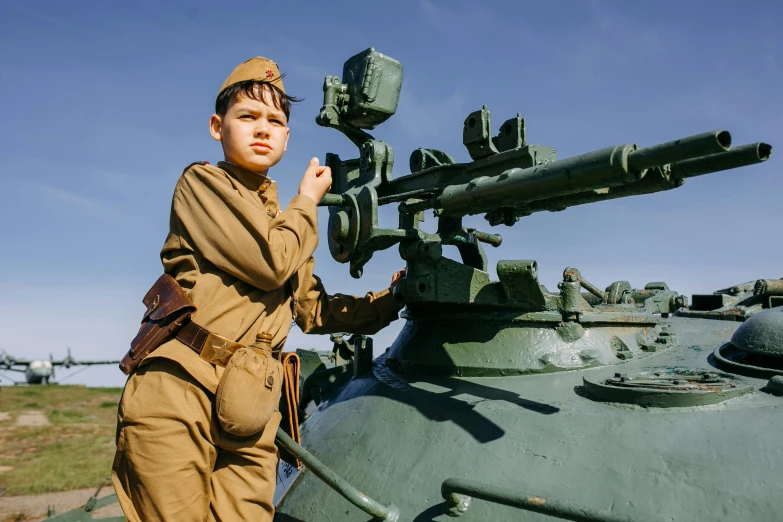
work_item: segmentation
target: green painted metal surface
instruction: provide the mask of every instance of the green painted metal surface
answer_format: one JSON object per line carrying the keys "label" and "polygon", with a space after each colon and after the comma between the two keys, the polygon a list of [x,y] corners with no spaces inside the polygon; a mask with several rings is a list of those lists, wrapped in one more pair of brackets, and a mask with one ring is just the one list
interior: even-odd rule
{"label": "green painted metal surface", "polygon": [[[620,279],[602,290],[576,268],[567,267],[555,292],[540,284],[535,260],[507,260],[497,264],[498,282],[490,278],[483,245],[501,246],[499,234],[462,227],[462,216],[482,213],[490,225],[511,225],[532,213],[677,188],[688,178],[765,161],[772,148],[763,142],[733,148],[728,131],[713,131],[649,147],[625,144],[559,160],[553,147],[528,144],[525,120],[519,115],[504,122],[494,137],[487,107],[467,116],[462,137],[472,161],[457,164],[447,152],[421,148],[410,155],[410,174],[393,177],[393,148],[365,132],[393,115],[401,86],[401,64],[370,49],[348,60],[342,78],[328,77],[318,123],[344,133],[360,150],[356,160],[326,155],[334,177],[332,192],[321,203],[330,207],[329,246],[332,256],[358,278],[375,251],[397,246],[408,272],[394,292],[406,304],[404,329],[394,343],[374,361],[313,373],[303,393],[319,405],[302,424],[302,445],[331,471],[382,506],[397,506],[400,520],[427,521],[459,518],[469,521],[526,520],[772,520],[783,510],[779,468],[783,467],[781,369],[764,354],[751,361],[772,374],[742,372],[719,359],[742,320],[779,305],[783,284],[773,279],[747,283],[689,301],[659,280],[636,289]],[[369,516],[307,469],[299,474],[278,505],[276,521],[367,521]],[[397,226],[380,226],[378,208],[393,203],[400,209]],[[420,230],[425,210],[438,218],[437,233]],[[456,245],[460,259],[445,258],[443,245]],[[733,360],[747,361],[747,353],[732,353]]]}
{"label": "green painted metal surface", "polygon": [[[713,348],[729,339],[738,323],[673,317],[669,322],[679,341],[677,345],[644,359],[632,359],[615,366],[515,377],[463,377],[408,374],[390,369],[384,356],[376,360],[372,373],[349,381],[325,400],[303,425],[303,445],[341,476],[381,503],[394,503],[400,510],[400,520],[448,520],[449,505],[438,495],[441,482],[453,476],[600,511],[609,511],[632,520],[773,520],[781,508],[779,469],[783,453],[777,434],[782,426],[781,398],[762,391],[768,380],[734,375],[739,385],[752,387],[753,392],[714,405],[660,409],[594,400],[583,392],[585,376],[608,380],[619,370],[630,373],[682,367],[715,372],[708,359]],[[280,504],[278,520],[369,520],[305,470]],[[521,519],[516,509],[488,502],[475,502],[462,518],[479,521]],[[548,520],[544,515],[531,515],[529,520]]]}
{"label": "green painted metal surface", "polygon": [[95,492],[87,501],[84,506],[57,515],[52,507],[49,508],[49,516],[44,520],[50,520],[60,522],[88,522],[94,520],[102,520],[106,522],[123,522],[127,519],[123,516],[115,517],[107,517],[93,518],[93,513],[102,508],[119,502],[115,493],[98,498],[101,490],[106,487],[111,487],[111,482],[107,476],[107,479],[99,485]]}
{"label": "green painted metal surface", "polygon": [[757,355],[766,355],[783,359],[783,308],[776,308],[761,311],[746,320],[731,339],[731,343],[738,348],[747,352]]}

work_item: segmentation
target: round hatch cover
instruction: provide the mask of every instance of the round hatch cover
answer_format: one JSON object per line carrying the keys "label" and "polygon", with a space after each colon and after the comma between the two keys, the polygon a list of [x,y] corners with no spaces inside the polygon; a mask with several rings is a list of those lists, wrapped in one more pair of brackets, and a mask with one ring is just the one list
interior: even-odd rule
{"label": "round hatch cover", "polygon": [[745,352],[776,357],[783,357],[783,306],[759,312],[747,319],[736,331],[731,340],[731,344]]}
{"label": "round hatch cover", "polygon": [[594,379],[590,377],[584,377],[584,387],[590,398],[601,401],[634,404],[646,407],[683,407],[715,404],[751,392],[753,387],[739,384],[729,375],[715,372],[697,371],[689,369],[668,369],[656,371],[644,372],[633,374],[617,373],[610,379]]}

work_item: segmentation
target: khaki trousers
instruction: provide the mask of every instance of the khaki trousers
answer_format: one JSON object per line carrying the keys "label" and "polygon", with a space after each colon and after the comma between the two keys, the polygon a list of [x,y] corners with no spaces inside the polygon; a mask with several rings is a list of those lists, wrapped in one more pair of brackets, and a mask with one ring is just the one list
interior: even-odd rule
{"label": "khaki trousers", "polygon": [[206,390],[177,363],[168,359],[158,358],[141,368],[128,379],[121,400],[118,415],[117,449],[112,472],[112,481],[124,513],[130,522],[168,521],[272,521],[274,512],[273,499],[278,458],[274,440],[281,416],[277,411],[261,433],[247,438],[234,437],[222,430],[214,410],[214,395]]}

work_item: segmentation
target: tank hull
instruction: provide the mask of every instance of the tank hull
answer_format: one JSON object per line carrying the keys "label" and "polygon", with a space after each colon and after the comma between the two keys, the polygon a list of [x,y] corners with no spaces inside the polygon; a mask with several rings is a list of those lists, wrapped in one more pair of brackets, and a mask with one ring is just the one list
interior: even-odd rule
{"label": "tank hull", "polygon": [[[383,355],[374,361],[372,371],[351,380],[326,401],[302,425],[302,445],[372,499],[399,507],[401,520],[449,520],[448,505],[441,495],[441,484],[448,478],[466,479],[542,499],[569,503],[633,520],[773,520],[783,509],[783,446],[780,442],[783,398],[762,391],[768,380],[734,375],[737,384],[752,386],[753,392],[708,406],[657,408],[596,401],[584,394],[584,379],[608,378],[619,372],[642,372],[680,368],[716,372],[709,354],[729,340],[739,324],[725,321],[672,317],[667,323],[678,339],[676,345],[655,354],[614,365],[559,372],[498,377],[427,376],[393,370]],[[370,518],[305,469],[288,490],[277,509],[276,521],[366,521]],[[460,518],[466,521],[551,520],[549,516],[476,499]]]}

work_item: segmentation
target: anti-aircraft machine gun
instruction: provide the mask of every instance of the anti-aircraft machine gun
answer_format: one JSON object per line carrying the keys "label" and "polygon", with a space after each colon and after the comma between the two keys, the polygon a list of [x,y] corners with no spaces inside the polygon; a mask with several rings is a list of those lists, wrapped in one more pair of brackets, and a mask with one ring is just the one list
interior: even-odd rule
{"label": "anti-aircraft machine gun", "polygon": [[[360,129],[372,129],[395,113],[403,75],[400,63],[371,49],[348,60],[344,70],[345,85],[338,77],[327,77],[324,86],[325,102],[316,122],[343,132],[360,148],[360,158],[346,161],[327,153],[326,163],[333,169],[334,188],[321,204],[330,206],[329,249],[336,262],[349,263],[352,276],[358,277],[374,252],[399,244],[400,254],[408,263],[408,274],[397,291],[409,308],[409,331],[426,317],[468,312],[472,319],[466,328],[460,319],[446,330],[462,344],[476,333],[476,324],[495,321],[508,312],[519,322],[522,313],[534,314],[522,322],[550,323],[569,338],[569,353],[547,353],[569,366],[579,366],[597,354],[575,351],[572,337],[581,338],[587,324],[660,324],[654,313],[666,316],[687,304],[687,299],[669,290],[664,283],[650,283],[645,289],[635,290],[622,280],[603,291],[587,282],[575,268],[566,269],[559,294],[550,294],[538,284],[536,261],[503,261],[496,267],[500,282],[490,282],[482,243],[500,246],[501,236],[462,227],[462,216],[483,213],[491,225],[513,225],[519,218],[542,210],[557,211],[576,205],[673,189],[683,185],[687,178],[760,162],[768,159],[772,148],[763,142],[732,148],[728,131],[713,131],[646,148],[623,144],[559,161],[553,148],[527,144],[525,123],[519,114],[501,125],[499,134],[492,138],[489,112],[486,107],[466,117],[462,140],[474,162],[457,165],[446,152],[418,148],[410,158],[411,174],[393,180],[391,175],[394,158],[391,147]],[[516,359],[518,346],[510,346],[515,361],[506,367],[495,346],[496,367],[491,371],[483,366],[480,374],[526,373],[538,367],[539,353],[522,368]],[[439,365],[414,339],[415,348],[394,350],[388,360],[401,363],[423,357],[417,364]],[[378,206],[399,203],[399,227],[379,228]],[[436,235],[418,229],[425,210],[432,209],[439,220]],[[455,245],[461,256],[461,263],[442,257],[442,245]],[[466,375],[471,372],[457,364],[460,372],[452,372],[456,360],[449,356],[444,371]]]}
{"label": "anti-aircraft machine gun", "polygon": [[[343,132],[359,149],[358,159],[325,156],[333,174],[333,188],[320,204],[329,207],[328,244],[332,256],[358,278],[374,252],[397,245],[408,271],[394,294],[405,302],[406,324],[396,341],[379,358],[357,357],[340,378],[315,379],[320,405],[301,426],[307,467],[288,488],[278,505],[278,521],[326,520],[444,520],[449,515],[475,521],[568,519],[573,520],[768,520],[783,509],[779,491],[783,449],[778,435],[783,426],[779,393],[783,386],[783,282],[770,279],[738,286],[738,291],[697,297],[697,307],[659,281],[636,290],[626,281],[616,281],[602,291],[573,267],[567,267],[555,293],[538,283],[536,260],[499,261],[496,281],[490,280],[482,244],[501,245],[500,235],[463,227],[463,216],[483,214],[490,225],[511,225],[529,214],[678,188],[689,178],[762,162],[770,158],[771,146],[761,142],[732,148],[730,133],[721,129],[649,147],[623,144],[560,160],[551,147],[528,144],[524,119],[519,115],[504,122],[494,137],[487,107],[467,116],[462,139],[473,161],[457,164],[445,151],[416,149],[410,157],[410,174],[392,177],[394,155],[391,146],[366,133],[396,113],[403,72],[399,62],[370,48],[345,62],[342,78],[327,76],[318,124]],[[379,226],[379,206],[397,204],[400,218],[394,229]],[[419,229],[425,210],[439,219],[436,234]],[[456,245],[461,260],[444,258],[443,245]]]}

